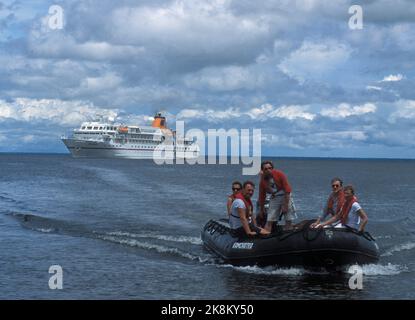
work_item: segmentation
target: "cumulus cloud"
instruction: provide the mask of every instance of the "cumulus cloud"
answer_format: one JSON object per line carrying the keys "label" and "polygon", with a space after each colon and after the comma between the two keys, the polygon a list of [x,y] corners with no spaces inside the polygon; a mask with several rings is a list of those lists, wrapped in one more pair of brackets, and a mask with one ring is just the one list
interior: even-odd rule
{"label": "cumulus cloud", "polygon": [[337,107],[329,108],[323,108],[320,113],[323,116],[335,119],[340,119],[352,116],[357,116],[364,115],[370,113],[375,113],[377,109],[376,105],[370,103],[366,103],[363,105],[352,106],[346,103],[340,103]]}
{"label": "cumulus cloud", "polygon": [[390,122],[394,123],[400,120],[415,120],[415,100],[398,100],[394,105],[397,110],[390,115],[389,120]]}
{"label": "cumulus cloud", "polygon": [[402,74],[398,74],[394,75],[390,74],[392,75],[386,76],[379,82],[395,82],[400,81],[405,78],[404,77]]}
{"label": "cumulus cloud", "polygon": [[231,1],[216,0],[212,1],[191,1],[177,0],[167,2],[159,6],[145,5],[133,7],[124,6],[116,9],[112,12],[108,21],[111,25],[111,34],[115,42],[131,45],[143,45],[151,51],[156,50],[170,57],[174,56],[178,59],[182,56],[192,59],[196,57],[205,58],[205,63],[209,61],[209,57],[215,57],[215,63],[225,60],[230,62],[229,57],[236,61],[247,58],[254,59],[258,51],[258,46],[263,46],[270,36],[269,23],[259,16],[235,16],[230,9]]}
{"label": "cumulus cloud", "polygon": [[122,80],[123,79],[116,74],[114,73],[107,73],[102,76],[98,77],[88,77],[82,81],[81,86],[83,88],[89,91],[99,91],[113,89],[117,87],[121,84]]}
{"label": "cumulus cloud", "polygon": [[269,114],[270,117],[284,118],[289,120],[302,119],[308,120],[310,121],[314,119],[316,115],[306,111],[308,108],[308,106],[299,106],[293,105],[295,106],[282,106],[271,112]]}
{"label": "cumulus cloud", "polygon": [[202,119],[213,122],[222,121],[227,121],[228,119],[237,118],[248,117],[253,120],[264,121],[277,118],[294,121],[299,119],[311,121],[315,118],[315,114],[306,111],[309,106],[298,106],[294,105],[290,106],[282,106],[277,108],[270,104],[263,104],[263,105],[243,111],[238,108],[231,108],[221,111],[210,109],[201,110],[193,109],[183,109],[177,116],[178,119]]}
{"label": "cumulus cloud", "polygon": [[350,130],[324,131],[320,131],[316,128],[315,132],[310,132],[306,134],[300,133],[295,135],[285,134],[287,133],[271,134],[265,133],[263,136],[263,144],[276,147],[286,147],[294,149],[303,149],[315,148],[328,150],[332,150],[336,148],[357,146],[356,144],[362,145],[368,138],[367,134],[363,131],[359,130]]}
{"label": "cumulus cloud", "polygon": [[352,50],[347,44],[340,43],[334,40],[328,40],[324,41],[318,42],[305,41],[300,48],[292,53],[279,64],[278,67],[284,73],[302,83],[307,80],[322,80],[332,72],[343,65],[349,58]]}
{"label": "cumulus cloud", "polygon": [[40,122],[47,123],[54,123],[63,126],[77,126],[82,122],[92,118],[99,114],[110,117],[117,117],[117,110],[109,109],[103,109],[93,106],[91,103],[79,101],[64,101],[57,99],[38,99],[19,98],[12,102],[7,102],[3,100],[0,100],[0,121],[6,121],[11,120],[32,123]]}
{"label": "cumulus cloud", "polygon": [[212,67],[206,68],[196,73],[185,76],[184,81],[189,88],[202,89],[207,89],[215,91],[228,91],[244,89],[251,90],[258,88],[264,85],[264,77],[260,74],[255,74],[254,71],[248,68],[239,66],[227,66],[225,67]]}
{"label": "cumulus cloud", "polygon": [[1,12],[0,74],[0,120],[4,129],[7,125],[21,128],[11,140],[33,145],[43,138],[30,124],[64,129],[70,126],[76,126],[90,115],[112,111],[125,117],[126,122],[137,123],[158,110],[166,110],[201,128],[225,126],[262,128],[271,142],[290,150],[309,150],[310,154],[319,155],[322,149],[331,150],[357,145],[384,148],[386,154],[399,144],[408,154],[412,151],[415,134],[413,129],[415,92],[413,52],[415,48],[414,16],[415,4],[409,0],[381,0],[364,4],[364,31],[351,31],[347,25],[351,0],[337,0],[324,3],[318,0],[265,0],[258,3],[247,0],[158,0],[154,1],[112,0],[62,0],[58,3],[64,8],[65,22],[63,30],[51,30],[48,26],[48,5],[45,1],[24,3],[13,1],[13,9],[6,3]]}
{"label": "cumulus cloud", "polygon": [[43,57],[67,59],[67,58],[76,59],[98,61],[109,61],[107,60],[118,62],[123,61],[125,62],[137,59],[142,58],[145,51],[143,47],[139,46],[125,45],[115,45],[105,41],[93,41],[77,42],[72,36],[59,32],[53,33],[49,32],[41,36],[36,34],[29,39],[29,47],[32,53],[39,57]]}

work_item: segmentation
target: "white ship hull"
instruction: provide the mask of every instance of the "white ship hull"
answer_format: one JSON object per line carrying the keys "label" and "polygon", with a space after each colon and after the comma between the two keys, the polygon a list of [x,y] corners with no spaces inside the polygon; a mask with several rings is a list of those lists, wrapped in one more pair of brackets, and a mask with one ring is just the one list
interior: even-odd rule
{"label": "white ship hull", "polygon": [[161,152],[153,149],[145,149],[134,147],[128,144],[119,146],[115,146],[108,142],[79,140],[68,138],[62,138],[63,142],[74,158],[111,158],[134,159],[141,159],[164,160],[179,158],[193,159],[198,158],[200,152],[196,151],[176,152],[173,146],[166,146]]}

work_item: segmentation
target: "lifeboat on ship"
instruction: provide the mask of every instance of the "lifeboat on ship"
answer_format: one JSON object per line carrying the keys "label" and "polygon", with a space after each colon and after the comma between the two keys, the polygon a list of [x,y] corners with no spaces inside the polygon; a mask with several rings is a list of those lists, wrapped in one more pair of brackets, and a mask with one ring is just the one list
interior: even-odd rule
{"label": "lifeboat on ship", "polygon": [[118,132],[122,134],[124,134],[128,133],[128,126],[121,126],[118,128]]}

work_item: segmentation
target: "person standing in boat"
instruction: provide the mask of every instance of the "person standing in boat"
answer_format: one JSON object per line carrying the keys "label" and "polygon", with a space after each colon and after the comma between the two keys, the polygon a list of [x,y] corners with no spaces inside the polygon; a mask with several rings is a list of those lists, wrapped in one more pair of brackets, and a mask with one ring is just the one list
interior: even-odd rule
{"label": "person standing in boat", "polygon": [[280,220],[284,217],[285,223],[284,230],[289,230],[293,229],[293,221],[296,217],[295,208],[291,194],[292,189],[285,174],[282,171],[274,169],[273,163],[270,161],[264,161],[261,165],[261,169],[263,173],[260,179],[259,195],[260,211],[260,216],[264,216],[265,212],[264,204],[268,198],[269,200],[269,206],[265,228],[267,231],[271,231],[274,223]]}
{"label": "person standing in boat", "polygon": [[353,186],[349,185],[344,188],[344,192],[345,200],[343,205],[337,214],[326,222],[317,225],[316,228],[321,228],[331,224],[340,220],[341,224],[335,226],[338,227],[343,226],[355,229],[359,232],[364,232],[365,227],[368,221],[368,217],[357,200]]}
{"label": "person standing in boat", "polygon": [[227,209],[228,217],[230,216],[231,212],[231,208],[232,204],[235,199],[235,195],[240,192],[242,188],[242,184],[238,181],[234,181],[232,184],[232,194],[228,196],[227,203]]}
{"label": "person standing in boat", "polygon": [[338,214],[343,205],[345,200],[343,188],[343,182],[340,178],[334,177],[331,181],[332,192],[329,197],[326,205],[321,216],[311,225],[312,228],[316,226],[328,218],[334,217],[337,213]]}
{"label": "person standing in boat", "polygon": [[229,223],[230,227],[235,233],[239,237],[254,236],[260,234],[265,235],[270,233],[265,230],[261,228],[256,225],[256,221],[252,217],[253,207],[252,203],[251,198],[254,193],[255,186],[253,182],[247,180],[242,187],[242,191],[234,195],[235,199],[232,204],[231,209],[231,213],[229,217]]}

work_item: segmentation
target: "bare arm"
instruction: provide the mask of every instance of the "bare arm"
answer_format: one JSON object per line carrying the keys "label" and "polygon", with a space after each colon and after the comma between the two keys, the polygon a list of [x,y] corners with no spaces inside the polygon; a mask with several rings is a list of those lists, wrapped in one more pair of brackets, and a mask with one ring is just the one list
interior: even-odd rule
{"label": "bare arm", "polygon": [[253,216],[253,213],[250,209],[250,214],[249,215],[251,218],[253,225],[257,226],[257,224],[256,220]]}
{"label": "bare arm", "polygon": [[246,209],[238,208],[238,213],[240,217],[241,222],[245,232],[248,235],[256,235],[256,233],[250,230],[249,224],[246,215]]}
{"label": "bare arm", "polygon": [[361,209],[357,211],[357,213],[359,216],[361,220],[361,221],[358,232],[363,232],[368,221],[368,219],[367,215],[363,209]]}
{"label": "bare arm", "polygon": [[233,202],[232,198],[228,197],[227,204],[227,212],[229,216],[231,213],[231,207]]}
{"label": "bare arm", "polygon": [[319,227],[323,227],[327,225],[329,225],[339,220],[340,219],[340,215],[338,214],[332,217],[328,220],[327,221],[320,224]]}

